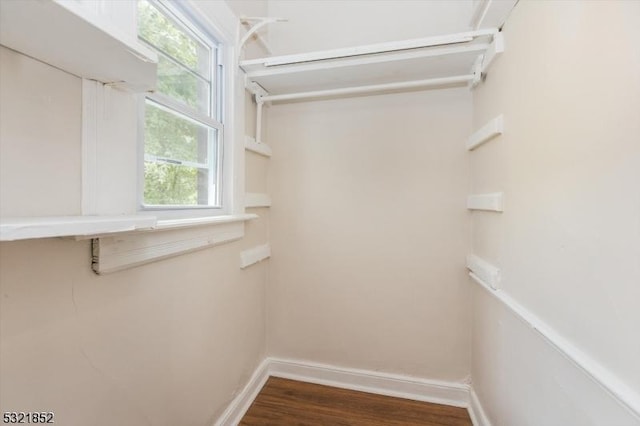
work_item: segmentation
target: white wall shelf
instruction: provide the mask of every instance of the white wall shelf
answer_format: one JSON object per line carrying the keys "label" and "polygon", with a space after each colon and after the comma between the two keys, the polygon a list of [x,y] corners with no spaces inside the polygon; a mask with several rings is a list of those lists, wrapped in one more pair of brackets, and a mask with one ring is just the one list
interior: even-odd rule
{"label": "white wall shelf", "polygon": [[250,220],[257,218],[256,214],[239,214],[237,215],[212,216],[183,219],[159,220],[155,215],[79,216],[36,217],[0,218],[0,241],[15,241],[19,240],[64,237],[73,237],[80,239],[98,238],[114,234],[134,234],[143,231],[166,231],[198,227],[219,225]]}
{"label": "white wall shelf", "polygon": [[247,136],[245,139],[245,149],[256,153],[266,157],[271,157],[272,153],[271,147],[267,144],[262,142],[257,142],[254,138]]}
{"label": "white wall shelf", "polygon": [[260,193],[245,193],[245,208],[271,207],[271,199],[268,194]]}
{"label": "white wall shelf", "polygon": [[115,236],[104,236],[92,240],[92,268],[96,274],[110,273],[142,265],[163,259],[241,239],[244,235],[244,221],[254,219],[256,215],[244,214],[246,215],[222,216],[217,221],[215,217],[208,221],[206,217],[200,220],[195,219],[166,221],[158,221],[156,228],[152,230]]}
{"label": "white wall shelf", "polygon": [[137,92],[154,91],[156,84],[157,55],[139,42],[139,41],[87,7],[77,2],[57,0],[42,1],[38,0],[0,1],[0,44],[80,77],[95,80]]}
{"label": "white wall shelf", "polygon": [[260,97],[262,102],[282,102],[303,99],[436,87],[447,87],[469,84],[480,79],[479,74],[488,67],[490,60],[503,49],[502,37],[497,29],[485,29],[477,31],[330,50],[241,61],[240,66],[246,73],[248,84],[257,84],[269,93]]}
{"label": "white wall shelf", "polygon": [[260,262],[270,257],[271,253],[270,244],[264,244],[242,251],[240,254],[240,267],[243,269]]}
{"label": "white wall shelf", "polygon": [[152,216],[134,215],[136,216],[76,216],[42,217],[4,218],[0,220],[0,241],[10,241],[43,238],[100,235],[133,231],[153,228],[157,222],[156,217]]}
{"label": "white wall shelf", "polygon": [[470,136],[466,145],[467,150],[471,151],[502,134],[504,131],[504,118],[502,114],[491,120]]}
{"label": "white wall shelf", "polygon": [[498,193],[477,194],[468,196],[467,201],[467,208],[470,210],[477,210],[499,212],[503,212],[504,208],[503,203],[503,192],[496,192]]}

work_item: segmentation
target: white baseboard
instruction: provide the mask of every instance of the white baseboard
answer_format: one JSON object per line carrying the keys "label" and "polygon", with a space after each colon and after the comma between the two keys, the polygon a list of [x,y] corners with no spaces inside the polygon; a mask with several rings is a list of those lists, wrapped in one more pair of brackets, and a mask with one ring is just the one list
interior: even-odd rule
{"label": "white baseboard", "polygon": [[[465,408],[469,408],[469,395],[470,387],[465,383],[460,383],[425,379],[409,376],[385,373],[374,371],[346,368],[304,361],[274,358],[267,358],[260,365],[244,389],[234,400],[216,423],[215,426],[228,426],[237,425],[244,415],[266,381],[270,376],[283,378],[353,390],[420,401],[442,404]],[[476,425],[474,426],[491,426],[487,423]]]}
{"label": "white baseboard", "polygon": [[478,397],[473,388],[471,387],[469,397],[470,401],[468,409],[472,422],[474,426],[491,426],[491,422],[489,420],[480,402]]}
{"label": "white baseboard", "polygon": [[424,379],[415,377],[364,370],[331,366],[303,361],[272,358],[269,361],[269,372],[271,376],[284,378],[383,395],[467,408],[469,401],[469,388],[467,384]]}
{"label": "white baseboard", "polygon": [[247,384],[231,403],[220,417],[214,424],[214,426],[233,426],[237,425],[248,410],[269,377],[268,368],[269,359],[266,359],[258,366]]}

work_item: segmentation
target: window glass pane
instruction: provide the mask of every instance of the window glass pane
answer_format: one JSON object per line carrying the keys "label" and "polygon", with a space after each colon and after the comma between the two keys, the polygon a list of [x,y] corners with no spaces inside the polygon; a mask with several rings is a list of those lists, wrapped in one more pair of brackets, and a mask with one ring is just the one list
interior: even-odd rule
{"label": "window glass pane", "polygon": [[150,162],[145,162],[145,179],[144,196],[145,204],[150,205],[187,205],[185,206],[205,205],[209,204],[209,194],[208,185],[209,175],[207,170],[198,168],[171,164]]}
{"label": "window glass pane", "polygon": [[146,0],[140,0],[138,3],[138,33],[141,38],[161,51],[174,58],[182,64],[206,78],[210,75],[210,52],[207,47],[174,23]]}
{"label": "window glass pane", "polygon": [[147,102],[145,110],[145,153],[158,157],[202,164],[208,164],[208,157],[209,139],[215,130],[167,111],[151,102]]}
{"label": "window glass pane", "polygon": [[[166,208],[190,206],[220,207],[220,172],[218,168],[221,157],[220,132],[201,116],[217,117],[219,97],[217,65],[212,62],[216,59],[217,43],[204,35],[185,18],[175,14],[170,5],[149,0],[138,0],[138,37],[159,54],[157,90],[165,96],[148,95],[145,103],[144,126],[144,158],[143,205],[150,207],[161,206]],[[173,100],[185,106],[178,105]]]}
{"label": "window glass pane", "polygon": [[158,90],[162,93],[182,102],[191,107],[207,115],[209,114],[209,95],[211,91],[210,84],[186,69],[172,61],[163,55],[159,53],[158,74]]}

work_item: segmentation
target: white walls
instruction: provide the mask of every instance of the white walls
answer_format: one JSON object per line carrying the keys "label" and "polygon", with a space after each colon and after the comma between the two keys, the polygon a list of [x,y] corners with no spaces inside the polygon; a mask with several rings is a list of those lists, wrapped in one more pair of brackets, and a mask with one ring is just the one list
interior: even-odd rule
{"label": "white walls", "polygon": [[467,191],[467,159],[463,139],[470,133],[471,103],[468,89],[452,89],[272,106],[269,110],[268,139],[273,148],[270,184],[273,203],[271,210],[272,250],[268,296],[268,352],[272,356],[436,379],[463,381],[469,372],[469,305],[470,288],[465,279],[464,258],[468,245],[468,214],[464,205]]}
{"label": "white walls", "polygon": [[[505,113],[505,134],[471,152],[473,193],[505,191],[504,214],[473,212],[473,251],[502,269],[502,289],[629,388],[628,397],[638,405],[640,392],[640,340],[638,336],[640,283],[640,143],[640,27],[640,4],[636,2],[519,2],[504,28],[507,51],[496,61],[485,82],[474,91],[474,125],[476,129],[498,114]],[[475,293],[475,308],[472,381],[494,425],[617,425],[640,424],[596,384],[496,301],[479,288]]]}
{"label": "white walls", "polygon": [[211,424],[245,383],[264,356],[263,285],[261,265],[242,271],[238,266],[241,242],[223,246],[104,276],[91,273],[89,241],[53,240],[0,243],[1,337],[0,370],[2,374],[0,405],[4,411],[55,411],[57,423],[68,425],[142,425]]}

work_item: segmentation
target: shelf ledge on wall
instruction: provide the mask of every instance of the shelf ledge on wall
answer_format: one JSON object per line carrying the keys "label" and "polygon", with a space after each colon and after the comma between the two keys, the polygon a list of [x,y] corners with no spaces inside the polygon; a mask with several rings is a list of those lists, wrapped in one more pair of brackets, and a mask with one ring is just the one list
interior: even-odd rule
{"label": "shelf ledge on wall", "polygon": [[121,270],[240,239],[244,236],[244,222],[259,217],[254,214],[236,214],[230,215],[164,220],[158,220],[157,216],[147,215],[119,216],[72,216],[17,218],[3,218],[0,222],[0,241],[12,241],[60,237],[74,237],[78,240],[92,239],[92,268],[96,274],[104,274]]}
{"label": "shelf ledge on wall", "polygon": [[499,212],[503,212],[504,209],[503,200],[504,197],[502,192],[496,192],[498,193],[476,194],[468,196],[467,201],[467,209],[472,210],[477,210]]}
{"label": "shelf ledge on wall", "polygon": [[502,134],[504,131],[504,119],[502,114],[491,120],[472,135],[470,136],[466,145],[467,150],[471,151]]}
{"label": "shelf ledge on wall", "polygon": [[101,236],[92,240],[92,269],[98,274],[110,273],[149,263],[163,259],[241,239],[244,235],[244,222],[259,217],[253,213],[221,216],[171,220],[159,220],[154,228],[147,231],[114,235]]}
{"label": "shelf ledge on wall", "polygon": [[247,268],[247,267],[260,262],[270,257],[271,253],[270,244],[264,244],[242,251],[240,254],[240,265],[241,269]]}
{"label": "shelf ledge on wall", "polygon": [[471,254],[467,256],[466,263],[472,277],[480,280],[494,290],[498,289],[501,279],[501,270],[478,256]]}
{"label": "shelf ledge on wall", "polygon": [[79,2],[58,0],[46,1],[20,0],[22,1],[0,1],[0,38],[5,46],[77,76],[97,81],[136,92],[152,91],[156,88],[157,55],[132,36],[126,33],[103,17],[98,15]]}
{"label": "shelf ledge on wall", "polygon": [[271,147],[265,143],[257,142],[254,138],[247,136],[245,139],[245,149],[267,157],[271,157],[272,153]]}
{"label": "shelf ledge on wall", "polygon": [[[240,61],[240,67],[246,74],[247,80],[260,85],[268,94],[260,98],[265,102],[286,102],[298,100],[380,93],[440,87],[450,87],[466,85],[480,79],[482,73],[486,71],[492,59],[503,49],[502,36],[497,28],[460,33],[350,47],[330,50],[246,60]],[[477,70],[473,67],[478,62]]]}
{"label": "shelf ledge on wall", "polygon": [[83,237],[106,234],[128,232],[153,228],[157,223],[156,216],[133,215],[131,216],[72,216],[4,218],[0,219],[0,241],[10,241],[57,237]]}
{"label": "shelf ledge on wall", "polygon": [[245,208],[271,207],[271,199],[269,195],[264,193],[245,193]]}

